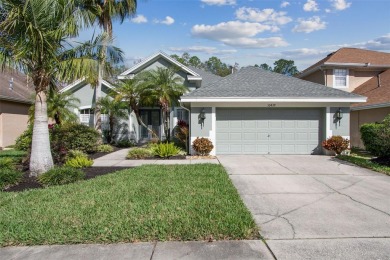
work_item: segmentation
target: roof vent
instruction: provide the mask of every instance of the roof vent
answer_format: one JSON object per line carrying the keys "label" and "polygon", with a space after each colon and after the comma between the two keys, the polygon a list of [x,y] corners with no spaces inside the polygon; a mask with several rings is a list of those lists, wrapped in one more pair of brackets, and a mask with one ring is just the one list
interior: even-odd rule
{"label": "roof vent", "polygon": [[10,81],[9,79],[9,90],[11,90],[12,92],[13,88],[13,79],[12,77]]}
{"label": "roof vent", "polygon": [[365,67],[369,67],[370,65],[369,61],[368,63],[365,63]]}

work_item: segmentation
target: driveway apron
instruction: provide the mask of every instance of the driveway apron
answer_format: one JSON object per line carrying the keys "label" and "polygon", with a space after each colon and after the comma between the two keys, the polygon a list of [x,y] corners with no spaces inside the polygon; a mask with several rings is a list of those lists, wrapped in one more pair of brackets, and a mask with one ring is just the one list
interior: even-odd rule
{"label": "driveway apron", "polygon": [[262,236],[277,259],[390,259],[390,177],[382,174],[358,167],[352,165],[327,156],[265,155],[229,155],[217,157],[226,170],[244,202],[253,215],[256,222],[260,227]]}

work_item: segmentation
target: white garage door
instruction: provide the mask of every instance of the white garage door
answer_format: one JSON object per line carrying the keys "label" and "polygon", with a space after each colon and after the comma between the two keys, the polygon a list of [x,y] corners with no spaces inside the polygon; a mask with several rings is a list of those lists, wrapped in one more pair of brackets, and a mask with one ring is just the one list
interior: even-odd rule
{"label": "white garage door", "polygon": [[216,108],[216,154],[317,154],[321,153],[320,144],[321,130],[322,126],[321,121],[321,109],[316,108],[304,109],[279,109],[275,108],[271,109],[257,108]]}

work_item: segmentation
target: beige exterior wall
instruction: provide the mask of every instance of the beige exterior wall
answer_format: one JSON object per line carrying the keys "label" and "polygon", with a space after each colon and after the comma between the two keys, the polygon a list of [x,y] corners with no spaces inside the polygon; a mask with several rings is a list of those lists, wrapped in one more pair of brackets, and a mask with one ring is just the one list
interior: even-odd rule
{"label": "beige exterior wall", "polygon": [[362,124],[367,123],[381,122],[389,113],[390,115],[390,107],[385,107],[387,108],[381,108],[362,110],[355,111],[351,111],[350,128],[351,134],[351,146],[364,148],[364,146],[361,140],[360,135],[360,128]]}
{"label": "beige exterior wall", "polygon": [[304,80],[305,80],[316,83],[321,84],[325,84],[324,79],[324,72],[319,70],[320,71],[317,71],[302,78]]}
{"label": "beige exterior wall", "polygon": [[5,101],[1,100],[0,103],[0,147],[3,148],[10,145],[14,144],[17,137],[27,129],[28,121],[28,110],[30,106],[29,104],[25,104]]}
{"label": "beige exterior wall", "polygon": [[372,78],[377,76],[381,71],[365,71],[353,70],[349,70],[349,87],[348,91],[351,92],[356,88],[362,84],[366,82]]}
{"label": "beige exterior wall", "polygon": [[[382,71],[366,70],[358,70],[350,69],[348,70],[349,76],[348,80],[349,82],[349,87],[347,88],[339,88],[345,91],[351,92],[356,88],[362,84],[369,80],[373,77],[375,77]],[[334,86],[333,72],[333,68],[329,69],[325,69],[322,71],[319,70],[302,78],[302,79],[332,87]]]}

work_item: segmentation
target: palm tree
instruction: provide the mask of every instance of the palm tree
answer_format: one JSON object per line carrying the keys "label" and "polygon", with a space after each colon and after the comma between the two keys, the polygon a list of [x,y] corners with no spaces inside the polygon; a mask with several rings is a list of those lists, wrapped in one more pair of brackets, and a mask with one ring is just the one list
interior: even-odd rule
{"label": "palm tree", "polygon": [[115,100],[122,100],[128,103],[129,110],[135,113],[138,124],[141,125],[149,131],[154,138],[158,138],[155,132],[146,125],[143,121],[140,114],[140,107],[144,104],[150,103],[150,100],[148,101],[149,96],[144,95],[142,89],[138,83],[140,82],[138,78],[134,78],[119,82],[115,89],[116,93]]}
{"label": "palm tree", "polygon": [[143,92],[145,96],[149,97],[148,103],[152,105],[158,104],[162,112],[163,118],[165,136],[168,141],[170,140],[170,108],[178,104],[178,100],[182,95],[188,91],[187,87],[183,85],[182,78],[176,75],[176,70],[169,68],[165,68],[159,67],[156,69],[143,72],[139,75],[142,81],[141,86]]}
{"label": "palm tree", "polygon": [[[100,27],[108,35],[111,40],[113,36],[113,28],[112,24],[113,20],[118,19],[122,24],[125,19],[130,17],[134,15],[136,11],[137,5],[137,0],[86,0],[84,8],[90,11],[95,14],[95,19]],[[101,91],[104,74],[103,68],[105,67],[105,60],[106,51],[104,46],[101,51],[102,58],[98,70],[98,83],[95,89],[95,97],[97,101],[101,96]],[[101,131],[101,113],[98,107],[96,107],[95,112],[95,128],[99,131]]]}
{"label": "palm tree", "polygon": [[109,96],[108,96],[100,98],[97,102],[97,106],[101,112],[102,113],[107,115],[108,117],[108,123],[109,125],[107,137],[107,143],[111,143],[112,140],[115,127],[119,121],[118,120],[126,118],[128,115],[127,108],[126,104],[119,100],[114,99]]}
{"label": "palm tree", "polygon": [[[47,100],[48,88],[58,88],[61,82],[68,82],[75,79],[92,75],[96,70],[100,61],[98,54],[103,44],[108,38],[104,35],[87,42],[78,44],[70,43],[69,39],[77,36],[82,25],[92,25],[88,13],[81,11],[78,5],[81,1],[37,0],[0,0],[0,64],[3,69],[7,66],[20,69],[31,78],[35,88],[35,108],[32,145],[30,160],[30,175],[36,176],[54,167],[50,147],[48,127]],[[122,60],[122,53],[116,48],[111,48],[110,58],[118,62]]]}
{"label": "palm tree", "polygon": [[[48,117],[55,120],[56,124],[60,125],[65,122],[75,122],[79,119],[71,109],[78,109],[77,103],[80,103],[80,99],[74,97],[71,93],[67,92],[63,92],[61,93],[54,90],[50,90],[47,100],[47,109]],[[35,105],[33,104],[29,110],[29,122],[34,122]]]}

